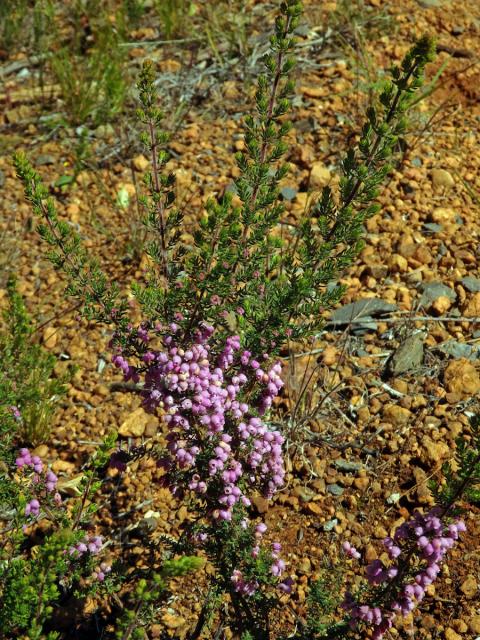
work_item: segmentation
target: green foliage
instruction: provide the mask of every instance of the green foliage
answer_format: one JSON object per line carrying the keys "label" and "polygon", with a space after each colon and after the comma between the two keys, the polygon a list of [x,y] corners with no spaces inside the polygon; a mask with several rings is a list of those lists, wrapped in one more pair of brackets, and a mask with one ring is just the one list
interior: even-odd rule
{"label": "green foliage", "polygon": [[17,40],[25,20],[26,13],[28,8],[28,0],[2,0],[0,3],[0,49],[4,49],[6,53]]}
{"label": "green foliage", "polygon": [[341,567],[329,566],[324,566],[321,570],[321,574],[319,578],[310,584],[309,593],[307,601],[307,622],[306,627],[308,630],[307,636],[313,638],[332,637],[336,626],[333,616],[341,603],[343,595],[342,593],[343,577]]}
{"label": "green foliage", "polygon": [[73,125],[79,125],[88,122],[95,126],[112,121],[122,109],[126,95],[125,73],[123,67],[123,55],[114,32],[106,30],[99,34],[96,46],[85,55],[78,54],[70,47],[65,47],[55,52],[50,62],[51,69],[55,80],[60,85],[61,95],[68,122]]}
{"label": "green foliage", "polygon": [[186,32],[186,21],[196,13],[197,8],[195,3],[190,0],[155,0],[154,4],[155,10],[160,19],[164,36],[166,39],[170,39]]}
{"label": "green foliage", "polygon": [[145,637],[144,628],[156,619],[158,609],[164,602],[168,595],[168,583],[170,579],[198,571],[204,564],[203,559],[193,556],[181,556],[183,557],[165,561],[158,572],[154,572],[147,578],[143,577],[137,580],[134,589],[130,595],[131,605],[117,623],[116,637],[122,640],[136,639],[141,640]]}
{"label": "green foliage", "polygon": [[[292,232],[285,232],[282,225],[283,205],[279,199],[279,186],[289,168],[282,160],[288,145],[284,142],[291,126],[285,117],[291,105],[294,85],[290,76],[294,65],[294,32],[301,13],[300,3],[290,0],[282,4],[268,52],[263,59],[264,72],[258,79],[255,113],[245,118],[245,152],[237,154],[240,175],[234,183],[240,204],[236,204],[230,192],[219,200],[210,199],[194,235],[194,245],[188,252],[179,238],[184,230],[182,214],[174,205],[174,175],[163,172],[168,159],[168,136],[161,128],[163,114],[159,108],[152,64],[144,64],[138,85],[141,106],[137,116],[146,129],[142,137],[152,160],[152,170],[145,176],[146,194],[140,199],[145,211],[145,225],[151,235],[147,251],[158,268],[150,273],[146,286],[135,284],[134,289],[148,323],[177,321],[179,309],[185,337],[200,321],[211,321],[217,328],[218,340],[224,337],[218,328],[241,333],[246,347],[254,352],[278,352],[287,339],[301,340],[316,333],[322,324],[322,313],[339,300],[344,288],[331,284],[352,263],[362,246],[361,237],[365,220],[380,209],[375,202],[380,185],[390,170],[389,159],[400,135],[405,131],[407,111],[423,81],[424,66],[433,58],[434,44],[429,38],[421,38],[407,55],[401,65],[391,68],[391,81],[385,82],[378,96],[378,107],[369,107],[358,145],[350,148],[342,163],[343,174],[338,194],[328,186]],[[66,270],[71,282],[69,293],[87,301],[84,308],[89,317],[107,321],[114,305],[115,291],[107,287],[106,278],[95,263],[87,258],[75,233],[57,219],[52,201],[46,199],[39,180],[24,159],[16,159],[16,166],[36,213],[50,222],[39,227],[44,238],[56,249],[50,255],[55,265]]]}
{"label": "green foliage", "polygon": [[[6,452],[14,439],[18,443],[27,443],[35,445],[48,439],[51,427],[51,421],[59,402],[66,391],[65,383],[71,378],[71,372],[60,378],[54,375],[56,357],[34,342],[34,328],[23,301],[16,288],[15,280],[11,278],[7,285],[8,308],[3,313],[4,327],[0,333],[0,415],[1,449]],[[20,416],[15,417],[14,406],[18,409]]]}
{"label": "green foliage", "polygon": [[53,613],[53,607],[60,597],[59,583],[66,575],[71,580],[73,576],[69,575],[70,565],[63,551],[79,537],[68,530],[60,530],[45,540],[43,544],[35,548],[35,552],[29,557],[19,556],[3,561],[0,565],[0,624],[4,633],[8,634],[26,632],[31,640],[38,640],[45,637],[43,633],[43,626]]}
{"label": "green foliage", "polygon": [[433,482],[431,487],[435,494],[438,502],[448,510],[459,500],[464,499],[472,503],[480,503],[480,414],[475,414],[470,420],[471,436],[458,438],[456,443],[455,464],[447,463],[443,466],[444,484],[440,486]]}
{"label": "green foliage", "polygon": [[131,24],[136,27],[139,23],[145,12],[145,0],[123,0],[123,9],[126,16]]}
{"label": "green foliage", "polygon": [[38,233],[51,248],[47,257],[57,269],[61,269],[68,275],[70,283],[66,293],[83,301],[83,313],[88,318],[95,317],[98,321],[111,322],[113,317],[121,325],[125,315],[126,303],[116,305],[119,291],[115,285],[109,285],[106,275],[101,271],[96,260],[90,256],[83,246],[79,235],[65,222],[59,219],[54,202],[48,195],[48,191],[42,183],[40,177],[33,169],[23,153],[14,156],[14,162],[17,173],[24,185],[26,199],[31,203],[34,215],[41,221],[37,228]]}

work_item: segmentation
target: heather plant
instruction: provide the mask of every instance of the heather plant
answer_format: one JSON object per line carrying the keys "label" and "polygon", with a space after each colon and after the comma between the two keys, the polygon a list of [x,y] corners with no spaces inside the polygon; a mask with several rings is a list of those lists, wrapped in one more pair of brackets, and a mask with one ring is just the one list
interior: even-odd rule
{"label": "heather plant", "polygon": [[[112,565],[105,557],[110,541],[95,533],[92,518],[97,509],[94,499],[101,487],[103,474],[108,465],[116,435],[112,434],[104,441],[85,469],[78,484],[76,498],[66,498],[61,495],[63,485],[68,487],[68,482],[62,482],[40,457],[26,448],[19,449],[13,468],[2,470],[0,477],[0,520],[7,525],[3,528],[0,549],[0,621],[3,637],[12,639],[22,634],[33,640],[52,640],[59,637],[55,622],[56,612],[72,597],[108,597],[115,593],[122,585],[128,587],[130,581],[116,572],[112,572]],[[198,569],[204,563],[200,558],[186,556],[178,559],[165,560],[152,577],[147,592],[145,579],[134,578],[134,588],[130,590],[134,603],[131,609],[127,607],[117,626],[117,638],[145,637],[134,633],[154,614],[147,609],[152,606],[155,612],[166,599],[170,579]]]}
{"label": "heather plant", "polygon": [[2,436],[0,443],[2,455],[6,455],[13,443],[32,444],[36,445],[48,439],[52,424],[52,419],[60,401],[67,391],[66,383],[70,380],[72,370],[60,377],[55,374],[54,369],[57,361],[54,355],[49,353],[35,341],[35,328],[28,314],[21,296],[18,292],[14,278],[10,278],[7,284],[7,307],[3,313],[3,327],[0,333],[0,428]]}
{"label": "heather plant", "polygon": [[[279,232],[284,213],[278,190],[289,169],[284,160],[291,126],[286,117],[292,103],[295,35],[301,12],[300,3],[288,0],[281,8],[257,84],[255,111],[244,120],[245,151],[235,156],[240,173],[235,182],[236,193],[209,200],[188,248],[180,240],[185,228],[182,212],[175,204],[174,175],[167,172],[169,135],[163,131],[152,63],[144,63],[138,85],[140,108],[137,115],[146,130],[142,138],[151,158],[151,171],[145,175],[142,204],[152,267],[144,283],[131,283],[143,318],[134,325],[129,318],[129,305],[84,247],[79,235],[58,216],[53,200],[24,156],[15,157],[16,168],[39,223],[38,232],[50,247],[49,260],[69,277],[68,293],[80,301],[84,317],[113,326],[112,361],[149,412],[158,417],[159,428],[150,453],[161,472],[161,481],[190,514],[180,538],[168,541],[177,574],[198,565],[189,559],[202,554],[213,568],[206,600],[190,639],[199,638],[213,617],[219,618],[219,633],[227,624],[246,637],[265,640],[271,636],[272,613],[293,586],[278,542],[263,544],[266,524],[253,520],[250,508],[253,496],[271,497],[284,484],[284,433],[272,423],[271,410],[283,386],[278,353],[290,341],[313,339],[322,325],[323,312],[340,299],[344,288],[331,284],[352,263],[362,246],[363,223],[380,209],[375,202],[381,183],[388,173],[394,147],[407,126],[406,113],[422,85],[425,65],[433,58],[433,40],[421,37],[383,84],[355,146],[349,149],[342,163],[342,175],[338,192],[327,186],[289,234]],[[386,565],[375,563],[367,570],[371,590],[346,596],[344,619],[313,625],[313,614],[301,637],[336,636],[368,627],[380,638],[397,611],[404,612],[421,599],[420,589],[430,580],[463,526],[457,521],[448,522],[449,508],[414,516],[386,546],[391,562]],[[161,570],[150,570],[128,590],[129,613],[119,621],[118,638],[139,636],[165,595]],[[331,615],[335,603],[324,597],[325,584],[313,588],[311,596],[321,616]],[[119,449],[109,463],[124,471],[127,463]],[[359,551],[345,544],[345,554],[358,559]],[[93,475],[85,480],[88,491],[94,486]],[[82,522],[83,502],[75,522]],[[30,502],[29,515],[40,508]]]}
{"label": "heather plant", "polygon": [[[391,168],[388,162],[399,136],[406,127],[405,113],[422,83],[424,67],[433,56],[433,42],[423,37],[408,53],[401,65],[391,68],[391,79],[379,95],[379,108],[370,108],[357,146],[349,150],[342,164],[343,174],[338,195],[325,186],[320,197],[298,224],[292,237],[282,240],[278,228],[284,208],[278,198],[280,181],[287,175],[288,167],[282,160],[287,148],[284,139],[291,127],[286,117],[293,94],[293,82],[289,76],[293,67],[294,32],[300,16],[299,3],[287,3],[277,21],[269,52],[264,59],[265,74],[259,75],[255,114],[245,118],[245,151],[236,156],[240,174],[235,183],[238,199],[228,192],[219,200],[211,199],[194,235],[194,246],[189,250],[179,241],[183,230],[182,212],[174,204],[174,175],[163,172],[169,157],[167,149],[168,135],[160,129],[163,115],[158,107],[152,64],[145,63],[138,86],[141,107],[137,115],[146,128],[143,141],[152,157],[152,171],[145,175],[146,192],[142,199],[145,212],[145,224],[152,234],[147,250],[155,265],[145,286],[134,283],[134,291],[148,322],[177,322],[176,314],[181,310],[182,318],[178,323],[187,338],[203,320],[212,323],[220,340],[224,338],[233,326],[241,333],[244,346],[253,353],[278,353],[287,340],[302,340],[316,333],[322,325],[322,313],[340,299],[344,288],[330,284],[353,260],[362,246],[361,237],[364,221],[380,209],[374,202],[381,183]],[[73,280],[69,291],[82,299],[89,273],[103,283],[87,301],[89,316],[106,321],[114,308],[115,292],[108,288],[98,266],[82,254],[79,238],[57,219],[53,201],[47,199],[39,178],[23,157],[17,156],[16,166],[37,215],[50,223],[40,226],[41,235],[54,247],[53,256],[56,266],[65,266]],[[74,261],[80,261],[78,274],[69,265]],[[118,311],[114,323],[123,317]]]}
{"label": "heather plant", "polygon": [[[73,591],[81,578],[90,576],[90,581],[103,582],[111,567],[103,561],[96,570],[97,556],[104,546],[102,537],[89,533],[78,525],[84,523],[69,510],[58,490],[58,478],[37,455],[33,455],[27,448],[21,448],[15,463],[16,474],[11,470],[2,473],[0,480],[2,500],[0,518],[7,526],[3,529],[0,550],[0,624],[5,638],[17,638],[21,633],[34,640],[58,638],[58,633],[44,629],[60,600]],[[85,495],[91,495],[88,489],[79,502],[86,500]],[[35,545],[34,540],[40,536],[42,540]]]}
{"label": "heather plant", "polygon": [[[321,578],[310,585],[308,621],[295,638],[309,640],[317,638],[356,638],[359,634],[381,640],[394,625],[396,616],[405,616],[417,608],[428,594],[428,587],[440,578],[443,564],[466,528],[459,506],[462,500],[468,503],[478,501],[480,478],[480,417],[476,414],[471,420],[471,433],[457,441],[455,459],[444,466],[441,480],[432,485],[436,498],[436,505],[425,512],[418,510],[396,528],[392,536],[386,537],[382,542],[385,553],[368,563],[364,570],[365,577],[361,582],[355,581],[355,586],[346,584],[342,587],[344,570],[340,564],[323,572]],[[362,553],[353,546],[348,539],[341,544],[345,562],[351,565],[353,561],[361,561]]]}

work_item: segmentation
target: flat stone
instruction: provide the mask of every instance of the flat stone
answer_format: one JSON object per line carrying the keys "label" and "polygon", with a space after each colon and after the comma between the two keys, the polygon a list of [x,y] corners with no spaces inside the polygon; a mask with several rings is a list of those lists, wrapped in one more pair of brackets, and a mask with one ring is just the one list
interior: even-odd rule
{"label": "flat stone", "polygon": [[472,276],[467,276],[462,278],[460,282],[465,289],[472,293],[476,293],[480,292],[480,279]]}
{"label": "flat stone", "polygon": [[469,619],[468,623],[468,627],[471,632],[476,634],[480,634],[480,615],[474,615]]}
{"label": "flat stone", "polygon": [[452,301],[452,302],[456,300],[456,293],[448,286],[440,282],[427,282],[422,287],[422,295],[420,299],[419,304],[424,307],[430,307],[435,301],[441,297],[445,297]]}
{"label": "flat stone", "polygon": [[344,489],[340,486],[338,484],[334,483],[335,484],[331,484],[327,485],[327,490],[330,494],[335,496],[339,496],[343,495],[344,491]]}
{"label": "flat stone", "polygon": [[465,359],[460,359],[451,362],[444,371],[444,381],[445,387],[449,393],[457,395],[458,394],[461,398],[474,396],[480,392],[480,378],[476,369],[472,363]]}
{"label": "flat stone", "polygon": [[40,166],[51,165],[55,163],[56,162],[56,158],[52,155],[48,154],[38,154],[40,155],[36,156],[35,161],[36,166]]}
{"label": "flat stone", "polygon": [[465,581],[461,585],[460,589],[464,595],[468,598],[473,598],[479,595],[479,591],[477,582],[476,578],[472,575],[468,575]]}
{"label": "flat stone", "polygon": [[476,359],[480,358],[480,347],[478,346],[460,342],[453,340],[449,340],[441,344],[436,347],[437,350],[456,359],[465,358],[472,361]]}
{"label": "flat stone", "polygon": [[347,473],[352,472],[356,472],[363,468],[362,464],[357,462],[349,461],[341,459],[334,460],[334,466],[339,470]]}
{"label": "flat stone", "polygon": [[317,189],[322,188],[328,185],[331,179],[331,174],[328,168],[321,162],[316,162],[312,165],[311,169],[309,185],[311,189]]}
{"label": "flat stone", "polygon": [[[431,173],[431,177],[434,188],[441,188],[450,189],[455,185],[455,181],[451,173],[444,169],[433,169]],[[421,2],[438,2],[438,0],[421,0]]]}
{"label": "flat stone", "polygon": [[323,526],[323,530],[327,532],[332,531],[338,524],[338,519],[335,518],[331,520],[326,522]]}
{"label": "flat stone", "polygon": [[270,501],[262,496],[255,496],[251,498],[252,505],[253,504],[259,515],[266,513],[270,505]]}
{"label": "flat stone", "polygon": [[149,420],[150,416],[145,412],[143,408],[139,407],[129,415],[127,419],[123,422],[118,431],[119,435],[125,437],[140,437],[144,435],[145,429]]}
{"label": "flat stone", "polygon": [[433,222],[429,222],[431,223],[425,223],[422,228],[426,232],[436,234],[436,233],[440,233],[443,229],[443,225]]}
{"label": "flat stone", "polygon": [[361,319],[369,320],[375,317],[380,317],[394,312],[398,310],[397,305],[389,303],[377,298],[366,298],[350,304],[344,305],[332,313],[328,325],[347,325],[354,321]]}
{"label": "flat stone", "polygon": [[456,631],[451,628],[447,628],[445,632],[445,639],[448,640],[462,640],[462,638]]}
{"label": "flat stone", "polygon": [[280,192],[281,195],[284,200],[290,201],[294,199],[297,193],[296,189],[292,187],[286,186],[281,189]]}
{"label": "flat stone", "polygon": [[422,366],[424,355],[424,346],[425,334],[422,332],[417,332],[405,339],[387,361],[386,366],[387,373],[393,376],[397,376]]}

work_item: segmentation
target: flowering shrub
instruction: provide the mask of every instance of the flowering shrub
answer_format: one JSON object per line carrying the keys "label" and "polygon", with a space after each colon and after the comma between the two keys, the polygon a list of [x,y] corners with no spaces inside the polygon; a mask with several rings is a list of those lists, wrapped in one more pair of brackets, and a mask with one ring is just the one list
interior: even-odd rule
{"label": "flowering shrub", "polygon": [[[369,109],[359,140],[344,157],[338,193],[327,187],[284,239],[279,239],[284,212],[278,189],[289,168],[283,161],[290,124],[285,118],[292,101],[295,34],[302,8],[298,1],[283,1],[257,85],[255,112],[244,120],[245,151],[237,155],[236,201],[231,193],[209,201],[188,249],[179,241],[184,230],[182,212],[175,206],[173,174],[164,173],[168,158],[168,136],[160,127],[162,121],[151,63],[144,64],[138,85],[140,104],[138,116],[146,131],[142,138],[151,156],[152,170],[145,175],[144,222],[151,238],[147,251],[154,265],[145,285],[132,283],[144,321],[135,329],[128,318],[129,304],[120,287],[113,286],[70,225],[61,220],[37,173],[21,154],[15,158],[16,169],[36,216],[41,220],[38,230],[51,249],[49,259],[69,277],[68,293],[81,301],[83,316],[113,326],[112,361],[132,390],[141,396],[145,410],[158,417],[158,432],[152,449],[141,453],[152,456],[161,470],[161,482],[189,512],[180,537],[155,546],[152,566],[124,576],[120,596],[129,607],[115,619],[116,636],[122,640],[141,636],[165,603],[168,578],[209,566],[204,576],[209,590],[188,640],[198,640],[206,631],[210,615],[220,617],[219,632],[226,625],[245,638],[266,640],[272,636],[272,613],[293,587],[279,541],[265,544],[266,523],[254,520],[250,506],[256,492],[269,499],[285,484],[284,433],[272,425],[270,412],[283,385],[278,353],[289,341],[313,337],[322,324],[322,313],[340,299],[344,288],[328,286],[354,259],[360,249],[364,221],[378,211],[377,190],[390,169],[388,161],[406,125],[405,115],[422,83],[425,65],[433,58],[433,40],[421,37],[383,85],[376,106]],[[101,472],[109,464],[124,472],[129,459],[109,441],[92,467],[85,471],[80,487],[81,496],[72,506],[61,499],[56,476],[25,448],[17,458],[18,483],[15,534],[0,576],[3,601],[11,608],[15,588],[25,594],[26,604],[7,629],[10,634],[24,631],[40,639],[42,623],[51,615],[60,584],[68,590],[79,576],[105,587],[114,583],[109,564],[97,557],[102,550],[103,538],[88,533],[96,507],[90,499],[101,486]],[[374,560],[365,570],[369,584],[360,594],[347,593],[341,612],[313,585],[311,590],[328,622],[310,617],[297,624],[297,637],[308,640],[318,637],[343,637],[368,630],[378,639],[392,626],[395,613],[406,614],[423,599],[426,587],[436,578],[445,555],[464,526],[461,520],[447,521],[451,508],[479,473],[479,447],[462,458],[458,473],[449,478],[450,494],[441,500],[439,510],[417,515],[384,542],[389,561]],[[53,523],[55,531],[44,546],[45,588],[37,599],[42,603],[39,613],[31,587],[33,564],[19,549],[29,529],[46,518]],[[359,559],[360,553],[347,541],[343,549],[350,558]],[[22,419],[16,403],[8,401],[12,420]]]}
{"label": "flowering shrub", "polygon": [[[411,520],[404,523],[397,528],[393,538],[388,537],[382,541],[391,563],[387,566],[379,559],[373,560],[367,567],[365,572],[369,583],[377,587],[369,597],[374,604],[360,604],[351,593],[347,593],[343,606],[350,613],[352,629],[362,624],[373,627],[373,640],[380,640],[392,626],[395,615],[399,614],[404,616],[411,612],[425,597],[425,590],[438,576],[447,551],[453,547],[461,532],[466,530],[464,522],[458,519],[447,525],[442,519],[446,511],[440,507],[436,507],[424,515],[417,512]],[[350,557],[359,558],[360,554],[347,542],[343,548]]]}

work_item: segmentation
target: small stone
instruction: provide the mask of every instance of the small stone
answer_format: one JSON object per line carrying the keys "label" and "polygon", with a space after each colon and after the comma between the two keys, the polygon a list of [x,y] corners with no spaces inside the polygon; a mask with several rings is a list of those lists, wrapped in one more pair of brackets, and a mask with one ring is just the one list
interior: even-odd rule
{"label": "small stone", "polygon": [[448,457],[451,453],[449,445],[444,442],[440,441],[433,441],[429,436],[424,436],[422,440],[422,444],[426,451],[429,458],[431,462],[436,463]]}
{"label": "small stone", "polygon": [[370,544],[366,546],[364,557],[367,562],[371,562],[379,557],[376,548],[372,545]]}
{"label": "small stone", "polygon": [[309,574],[311,571],[312,567],[311,562],[307,556],[300,561],[298,568],[301,572],[305,574]]}
{"label": "small stone", "polygon": [[393,254],[389,259],[389,265],[392,271],[397,272],[403,273],[408,270],[408,262],[406,258],[399,254]]}
{"label": "small stone", "polygon": [[149,419],[148,415],[143,408],[139,407],[129,415],[127,419],[123,422],[118,431],[119,435],[126,437],[139,437],[143,436]]}
{"label": "small stone", "polygon": [[252,503],[259,515],[265,514],[267,511],[270,505],[269,500],[265,498],[262,496],[255,496],[250,499]]}
{"label": "small stone", "polygon": [[56,460],[52,463],[51,467],[54,472],[57,473],[63,472],[64,473],[68,473],[72,472],[75,468],[75,464],[72,463],[64,460]]}
{"label": "small stone", "polygon": [[67,210],[67,214],[71,222],[76,223],[78,223],[80,218],[80,208],[77,203],[72,203],[68,205]]}
{"label": "small stone", "polygon": [[382,526],[381,525],[377,525],[373,531],[373,535],[378,539],[383,539],[387,537],[388,537],[388,533],[386,529]]}
{"label": "small stone", "polygon": [[47,154],[40,154],[36,156],[35,163],[38,166],[52,165],[55,164],[55,158],[53,155]]}
{"label": "small stone", "polygon": [[453,621],[453,623],[456,631],[460,633],[466,633],[468,630],[468,626],[463,620],[457,619]]}
{"label": "small stone", "polygon": [[42,335],[42,341],[44,345],[47,349],[52,349],[56,346],[57,342],[58,334],[58,330],[54,327],[50,326],[45,328]]}
{"label": "small stone", "polygon": [[472,633],[476,634],[480,634],[480,615],[474,615],[469,619],[468,624],[468,628]]}
{"label": "small stone", "polygon": [[420,305],[421,305],[429,309],[435,301],[442,297],[446,297],[453,302],[456,300],[456,293],[449,287],[440,282],[427,282],[422,287],[422,295],[420,299]]}
{"label": "small stone", "polygon": [[467,290],[472,293],[476,293],[480,292],[480,279],[472,276],[467,276],[463,278],[460,281],[463,286]]}
{"label": "small stone", "polygon": [[183,626],[186,622],[185,618],[181,616],[171,613],[167,611],[162,617],[162,621],[167,628],[175,630]]}
{"label": "small stone", "polygon": [[455,211],[450,208],[439,207],[434,209],[430,216],[430,218],[433,223],[441,224],[450,223],[454,223],[457,215]]}
{"label": "small stone", "polygon": [[356,472],[362,469],[362,464],[357,462],[344,460],[342,459],[338,459],[334,461],[334,466],[339,470],[347,473]]}
{"label": "small stone", "polygon": [[330,494],[335,496],[339,496],[343,495],[344,491],[342,487],[335,483],[327,485],[327,490]]}
{"label": "small stone", "polygon": [[315,162],[311,168],[309,186],[313,189],[320,189],[328,185],[331,179],[331,174],[328,168],[321,162]]}
{"label": "small stone", "polygon": [[302,503],[306,503],[312,500],[315,494],[308,487],[304,487],[300,485],[298,485],[293,488],[292,492],[291,492],[293,496],[297,497]]}
{"label": "small stone", "polygon": [[441,188],[448,189],[452,188],[455,184],[455,181],[453,177],[447,170],[441,169],[433,169],[431,173],[431,177],[434,188],[439,189]]}
{"label": "small stone", "polygon": [[473,598],[478,595],[478,585],[476,579],[473,575],[468,575],[465,581],[461,585],[460,589],[464,595],[468,598]]}
{"label": "small stone", "polygon": [[480,392],[480,377],[474,365],[466,359],[462,358],[454,361],[449,364],[444,373],[444,382],[446,390],[452,394],[458,395],[462,398],[470,397],[475,395]]}
{"label": "small stone", "polygon": [[[170,58],[164,59],[166,60],[159,61],[158,66],[159,71],[163,72],[172,73],[176,73],[181,70],[182,65],[180,61]],[[155,38],[150,38],[153,39]]]}
{"label": "small stone", "polygon": [[445,639],[448,640],[462,640],[461,636],[455,632],[452,628],[447,628],[445,632]]}
{"label": "small stone", "polygon": [[135,156],[132,161],[134,167],[137,171],[142,172],[146,171],[150,164],[148,160],[144,155],[140,154],[136,156]]}
{"label": "small stone", "polygon": [[49,450],[47,446],[44,444],[42,444],[38,446],[31,452],[35,455],[38,456],[42,459],[46,458],[48,455]]}
{"label": "small stone", "polygon": [[473,318],[480,317],[480,291],[472,295],[463,309],[463,315],[466,317]]}
{"label": "small stone", "polygon": [[323,515],[325,510],[318,502],[313,501],[304,505],[303,510],[304,512],[309,513],[316,516]]}
{"label": "small stone", "polygon": [[353,484],[355,488],[361,491],[365,491],[368,488],[369,484],[369,479],[366,477],[358,477],[360,478],[355,478]]}
{"label": "small stone", "polygon": [[403,426],[409,423],[411,416],[411,412],[407,409],[398,405],[394,404],[386,404],[383,410],[383,416],[386,421],[396,426]]}
{"label": "small stone", "polygon": [[393,376],[397,376],[417,368],[422,364],[424,356],[424,346],[425,334],[422,332],[416,332],[406,338],[400,345],[388,360],[386,366],[388,373]]}
{"label": "small stone", "polygon": [[436,299],[433,303],[431,308],[440,316],[443,315],[451,308],[452,304],[451,300],[445,296],[441,296]]}
{"label": "small stone", "polygon": [[338,358],[338,350],[335,346],[331,345],[324,349],[321,357],[322,361],[325,366],[331,366],[335,364]]}

